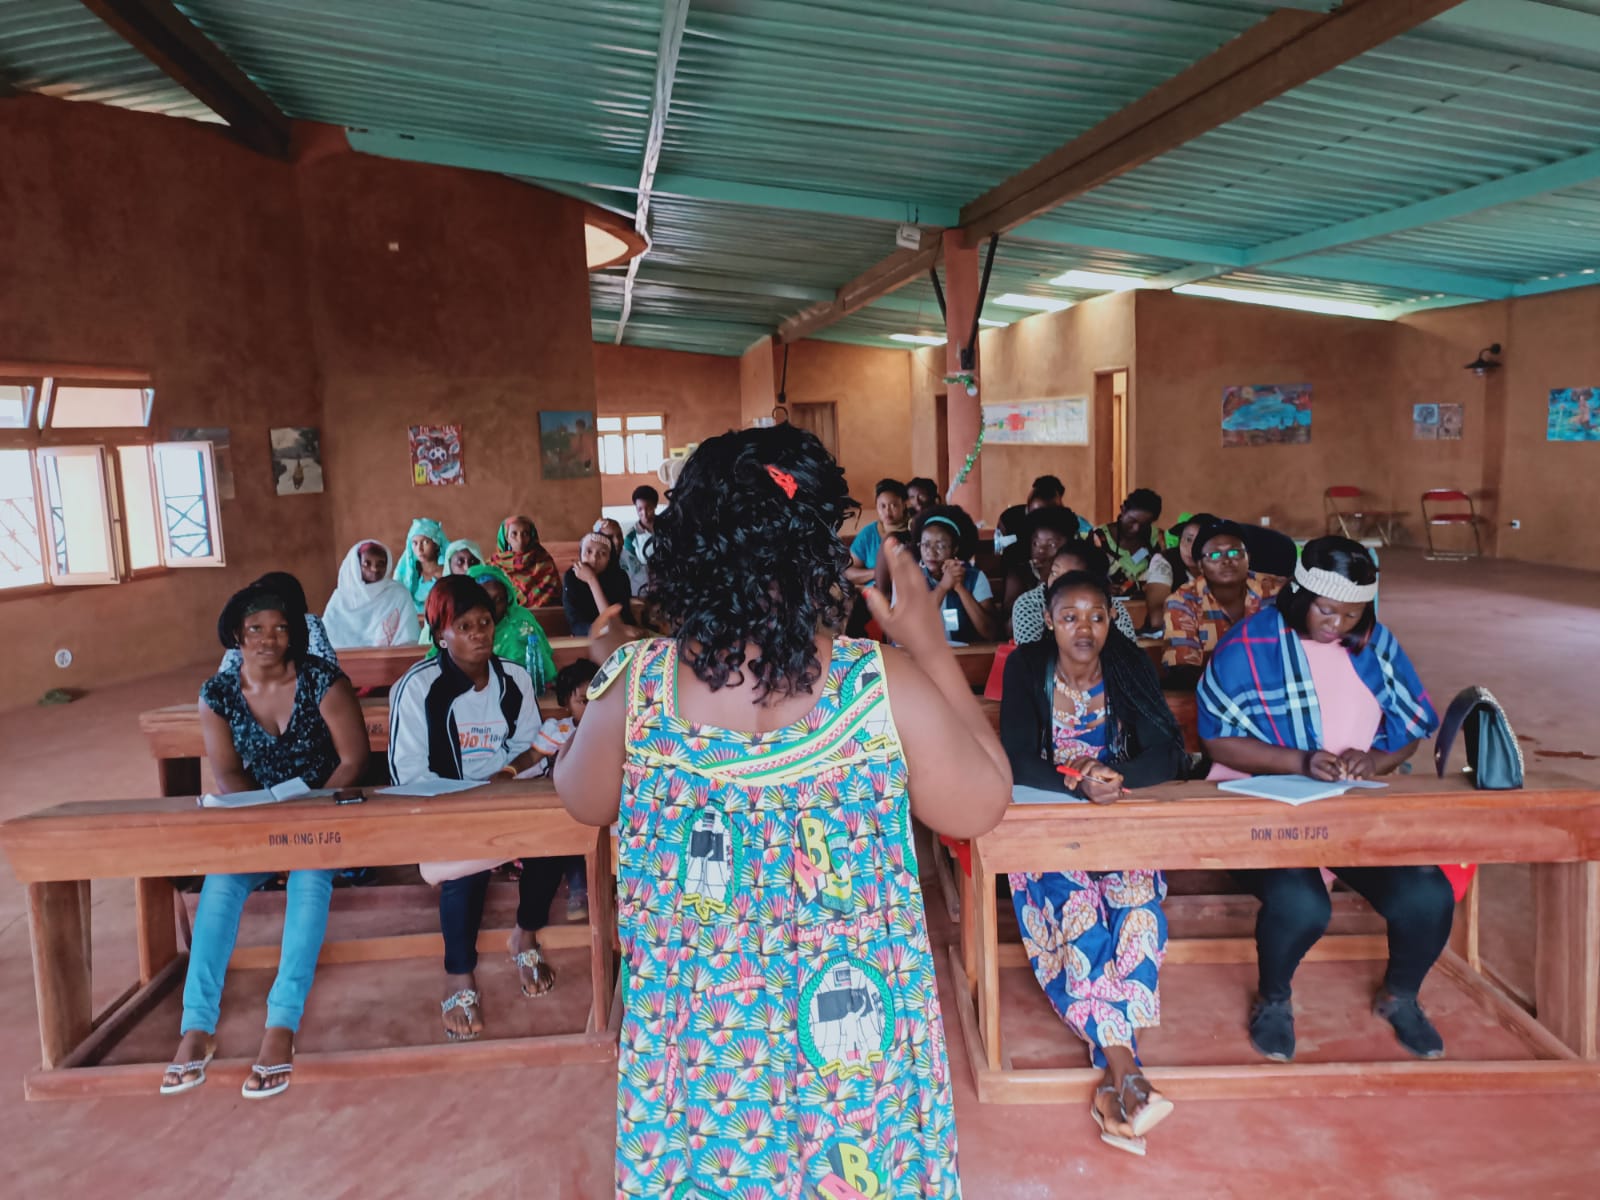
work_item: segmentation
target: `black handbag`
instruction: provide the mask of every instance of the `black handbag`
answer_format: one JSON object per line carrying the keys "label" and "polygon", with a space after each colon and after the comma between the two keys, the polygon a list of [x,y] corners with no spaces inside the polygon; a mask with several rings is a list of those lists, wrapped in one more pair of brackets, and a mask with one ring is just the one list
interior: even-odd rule
{"label": "black handbag", "polygon": [[1434,755],[1438,775],[1443,778],[1447,761],[1458,731],[1464,730],[1468,771],[1476,788],[1490,790],[1517,789],[1523,787],[1524,763],[1520,745],[1500,704],[1487,689],[1475,686],[1463,690],[1453,700],[1444,716],[1436,739]]}

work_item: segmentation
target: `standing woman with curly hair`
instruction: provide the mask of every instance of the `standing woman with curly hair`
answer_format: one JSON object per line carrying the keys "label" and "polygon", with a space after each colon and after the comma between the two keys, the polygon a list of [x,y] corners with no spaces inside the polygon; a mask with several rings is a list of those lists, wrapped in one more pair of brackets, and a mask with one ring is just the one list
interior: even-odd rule
{"label": "standing woman with curly hair", "polygon": [[683,1185],[761,1195],[863,1194],[887,1200],[959,1197],[951,1087],[910,817],[953,837],[973,837],[995,826],[1010,800],[1011,769],[949,649],[935,603],[908,551],[889,541],[896,600],[870,589],[871,612],[903,650],[836,635],[848,613],[850,556],[837,531],[856,509],[841,470],[814,435],[786,425],[726,434],[704,442],[688,461],[656,528],[651,591],[677,636],[633,642],[612,653],[591,685],[585,719],[555,765],[556,786],[570,813],[587,824],[619,826],[618,924],[626,966],[620,1050],[616,1193],[656,1198]]}

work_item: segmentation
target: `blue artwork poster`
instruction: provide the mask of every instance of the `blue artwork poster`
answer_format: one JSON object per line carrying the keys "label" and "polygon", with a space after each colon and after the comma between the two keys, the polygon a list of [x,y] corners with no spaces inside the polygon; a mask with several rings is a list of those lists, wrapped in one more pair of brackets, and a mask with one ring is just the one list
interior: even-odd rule
{"label": "blue artwork poster", "polygon": [[1310,384],[1229,386],[1223,391],[1221,414],[1222,442],[1224,447],[1309,443],[1311,439],[1312,409],[1312,390]]}
{"label": "blue artwork poster", "polygon": [[1565,388],[1550,390],[1547,429],[1547,441],[1584,442],[1600,441],[1600,388]]}

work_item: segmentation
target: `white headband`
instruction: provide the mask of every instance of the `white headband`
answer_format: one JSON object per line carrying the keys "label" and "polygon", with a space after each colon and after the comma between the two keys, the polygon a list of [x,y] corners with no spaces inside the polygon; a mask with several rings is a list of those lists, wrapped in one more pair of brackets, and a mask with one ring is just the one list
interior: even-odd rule
{"label": "white headband", "polygon": [[1294,576],[1296,584],[1318,595],[1337,602],[1360,603],[1370,602],[1376,598],[1378,590],[1377,582],[1365,585],[1357,584],[1334,572],[1321,568],[1308,568],[1302,563],[1296,563]]}

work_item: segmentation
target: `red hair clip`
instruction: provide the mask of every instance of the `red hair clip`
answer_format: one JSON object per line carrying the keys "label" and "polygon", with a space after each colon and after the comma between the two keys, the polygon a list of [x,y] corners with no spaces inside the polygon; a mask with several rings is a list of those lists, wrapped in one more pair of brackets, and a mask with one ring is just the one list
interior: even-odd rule
{"label": "red hair clip", "polygon": [[793,476],[774,465],[768,464],[765,468],[775,484],[785,493],[786,497],[792,500],[797,492],[797,482]]}

